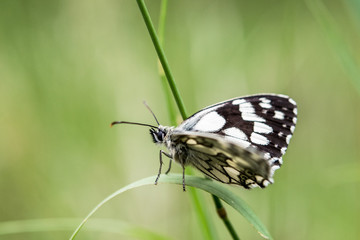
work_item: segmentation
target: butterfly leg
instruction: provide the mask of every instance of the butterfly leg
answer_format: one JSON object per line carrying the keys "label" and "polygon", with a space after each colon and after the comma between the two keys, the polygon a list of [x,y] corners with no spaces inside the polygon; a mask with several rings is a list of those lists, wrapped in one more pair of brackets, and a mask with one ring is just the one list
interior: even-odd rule
{"label": "butterfly leg", "polygon": [[170,158],[168,170],[164,173],[167,174],[169,173],[171,169],[172,159]]}
{"label": "butterfly leg", "polygon": [[168,157],[171,158],[173,157],[171,155],[167,153],[162,150],[161,149],[159,153],[160,165],[157,177],[155,181],[155,184],[156,186],[160,177],[163,163],[162,158],[162,154],[163,154]]}
{"label": "butterfly leg", "polygon": [[185,186],[185,167],[186,166],[182,165],[183,169],[183,173],[182,171],[183,177],[183,191],[185,192],[186,191]]}

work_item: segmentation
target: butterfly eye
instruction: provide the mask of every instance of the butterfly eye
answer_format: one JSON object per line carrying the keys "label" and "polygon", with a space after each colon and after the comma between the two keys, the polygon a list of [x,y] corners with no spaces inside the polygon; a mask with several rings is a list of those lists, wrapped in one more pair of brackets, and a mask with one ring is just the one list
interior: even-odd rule
{"label": "butterfly eye", "polygon": [[158,141],[161,141],[162,143],[164,134],[162,131],[158,131],[157,133],[157,137]]}
{"label": "butterfly eye", "polygon": [[153,142],[156,143],[162,143],[164,138],[165,133],[164,132],[164,131],[157,129],[152,129],[154,128],[150,129],[150,133],[153,139]]}

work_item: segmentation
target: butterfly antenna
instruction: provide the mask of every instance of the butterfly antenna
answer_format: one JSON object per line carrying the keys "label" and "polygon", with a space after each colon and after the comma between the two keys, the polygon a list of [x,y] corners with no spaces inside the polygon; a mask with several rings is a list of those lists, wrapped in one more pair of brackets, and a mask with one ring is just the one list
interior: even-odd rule
{"label": "butterfly antenna", "polygon": [[151,109],[147,104],[146,101],[143,101],[143,103],[149,111],[150,111],[158,125],[160,125],[160,124],[157,119],[155,115]]}
{"label": "butterfly antenna", "polygon": [[115,121],[111,123],[110,126],[111,127],[118,124],[129,124],[136,125],[145,126],[153,128],[157,128],[157,127],[152,125],[140,123],[135,122],[119,121]]}

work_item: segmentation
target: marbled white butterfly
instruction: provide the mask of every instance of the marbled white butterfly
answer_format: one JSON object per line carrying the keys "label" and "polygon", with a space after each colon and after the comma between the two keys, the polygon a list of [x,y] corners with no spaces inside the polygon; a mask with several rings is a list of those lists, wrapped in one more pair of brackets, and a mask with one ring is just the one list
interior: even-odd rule
{"label": "marbled white butterfly", "polygon": [[122,123],[141,125],[150,127],[150,133],[155,144],[164,144],[170,152],[160,151],[160,168],[155,184],[158,180],[161,173],[162,161],[162,154],[170,158],[168,173],[171,167],[171,159],[183,166],[183,187],[185,191],[185,179],[184,172],[185,166],[190,165],[196,168],[207,176],[223,183],[240,185],[248,189],[257,186],[263,188],[273,181],[274,171],[282,166],[282,156],[285,152],[294,131],[297,119],[297,109],[296,102],[287,96],[272,94],[260,94],[231,99],[205,108],[192,115],[176,127],[161,126],[153,113],[158,126],[131,122],[114,122],[110,125]]}

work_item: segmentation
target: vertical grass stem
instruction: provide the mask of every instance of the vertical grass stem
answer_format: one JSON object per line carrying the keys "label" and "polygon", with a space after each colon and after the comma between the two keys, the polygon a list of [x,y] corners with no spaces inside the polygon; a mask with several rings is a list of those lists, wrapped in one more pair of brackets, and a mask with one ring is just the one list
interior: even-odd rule
{"label": "vertical grass stem", "polygon": [[[175,83],[175,81],[170,70],[170,68],[162,47],[166,13],[167,1],[165,0],[162,3],[159,25],[160,41],[157,35],[149,14],[143,0],[137,0],[138,5],[146,25],[155,48],[158,55],[161,66],[164,72],[178,107],[181,115],[183,119],[187,119],[187,115],[184,104]],[[205,235],[207,239],[215,239],[214,231],[210,225],[212,225],[204,209],[204,205],[199,202],[199,195],[194,191],[190,191],[192,198],[198,213],[198,219],[200,220],[204,230]],[[222,213],[220,216],[224,223],[234,240],[238,240],[239,238],[236,233],[230,221],[227,217],[226,211],[218,197],[214,195],[212,195],[218,213]],[[160,78],[162,74],[160,66],[159,65]],[[176,119],[172,119],[173,122]],[[167,104],[171,104],[170,102]]]}

